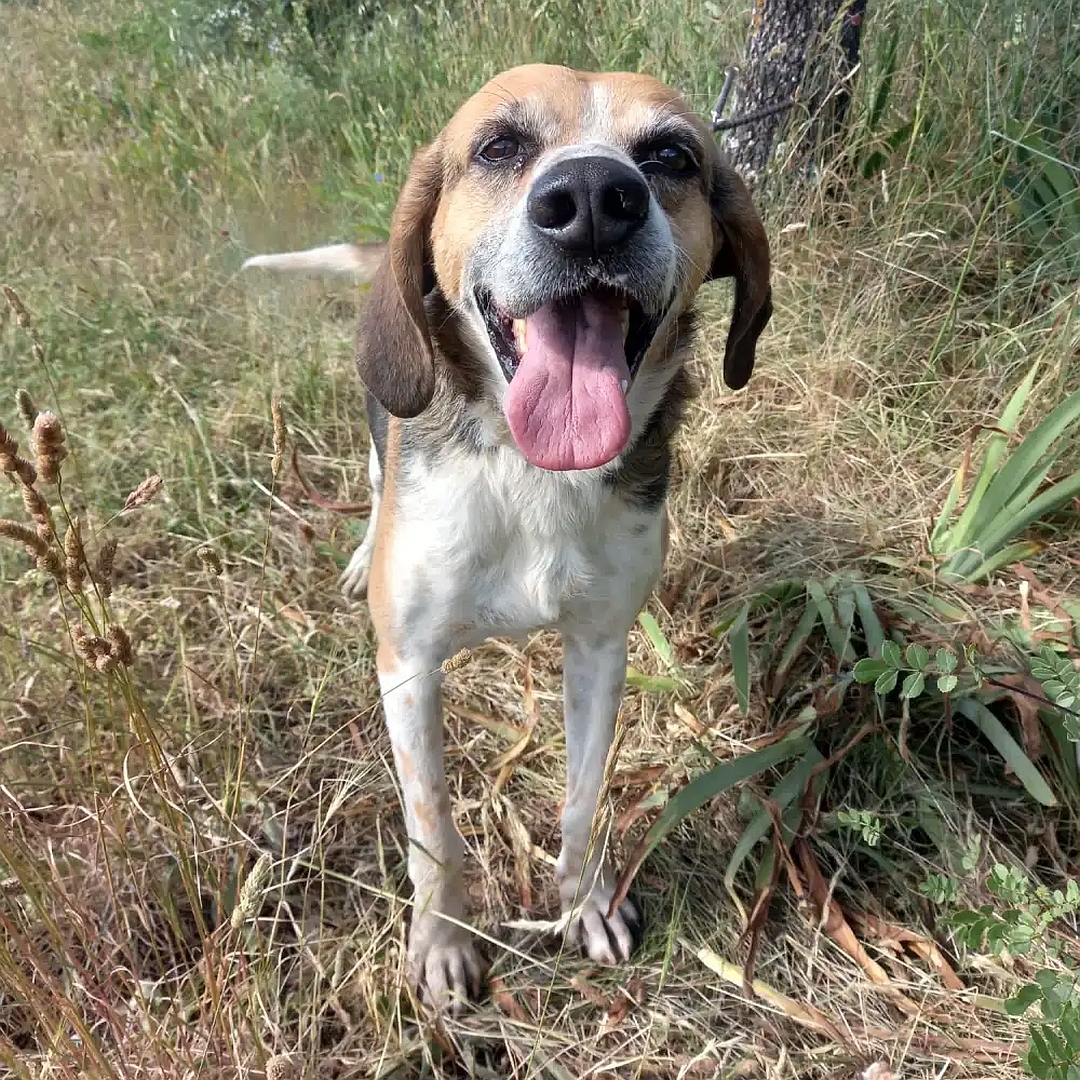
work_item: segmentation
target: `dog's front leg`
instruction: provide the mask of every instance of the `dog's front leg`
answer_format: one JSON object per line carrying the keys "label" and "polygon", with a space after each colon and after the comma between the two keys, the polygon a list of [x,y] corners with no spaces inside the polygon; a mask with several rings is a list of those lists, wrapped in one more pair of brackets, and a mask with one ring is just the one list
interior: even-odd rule
{"label": "dog's front leg", "polygon": [[462,877],[463,842],[453,822],[444,762],[441,692],[441,673],[437,659],[389,662],[380,654],[379,681],[404,806],[409,843],[409,874],[415,893],[408,949],[408,978],[428,1006],[458,1011],[468,998],[479,994],[481,963],[471,932],[459,924],[466,910]]}
{"label": "dog's front leg", "polygon": [[566,795],[562,820],[562,849],[556,866],[563,912],[580,909],[570,928],[593,961],[612,965],[629,959],[641,918],[633,904],[625,900],[609,918],[609,906],[615,890],[616,870],[607,852],[604,834],[594,835],[593,827],[609,749],[625,684],[627,634],[564,632],[564,709],[567,767]]}

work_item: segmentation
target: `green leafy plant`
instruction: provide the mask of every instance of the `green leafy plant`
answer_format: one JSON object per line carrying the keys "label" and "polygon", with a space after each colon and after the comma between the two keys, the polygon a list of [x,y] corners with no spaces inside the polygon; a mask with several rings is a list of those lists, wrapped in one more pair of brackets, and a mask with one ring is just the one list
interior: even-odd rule
{"label": "green leafy plant", "polygon": [[969,468],[967,456],[958,469],[929,541],[931,554],[940,561],[940,574],[947,582],[975,582],[1040,550],[1040,543],[1022,538],[1029,526],[1066,506],[1080,491],[1080,469],[1048,484],[1048,475],[1062,453],[1080,415],[1080,391],[1072,393],[1031,430],[1009,454],[1009,446],[1030,397],[1038,366],[1034,364],[1003,410],[983,447],[981,462],[961,512],[956,512],[967,483]]}
{"label": "green leafy plant", "polygon": [[1005,1010],[1012,1016],[1023,1016],[1034,1004],[1039,1006],[1039,1018],[1029,1023],[1029,1042],[1024,1061],[1029,1072],[1040,1080],[1076,1080],[1080,1075],[1080,996],[1075,976],[1061,974],[1050,969],[1040,969],[1033,980],[1005,1002]]}
{"label": "green leafy plant", "polygon": [[894,79],[898,68],[900,36],[899,26],[894,26],[886,42],[881,63],[880,78],[872,93],[865,123],[865,143],[857,145],[857,152],[866,152],[858,167],[863,179],[871,179],[887,166],[893,154],[908,141],[915,127],[914,120],[909,119],[888,131],[882,132],[882,125],[892,93]]}
{"label": "green leafy plant", "polygon": [[1045,938],[1046,932],[1054,922],[1080,912],[1080,883],[1070,880],[1065,889],[1051,890],[1042,885],[1032,886],[1026,874],[1017,868],[995,863],[987,879],[987,889],[1007,906],[1002,912],[990,905],[982,905],[977,910],[959,912],[949,917],[949,922],[961,942],[968,948],[998,953],[1007,950],[1015,955],[1025,955],[1030,952],[1033,942],[1038,941],[1054,951]]}
{"label": "green leafy plant", "polygon": [[902,676],[901,697],[909,699],[920,697],[927,687],[928,679],[933,681],[941,694],[948,694],[956,690],[959,682],[957,655],[945,648],[939,648],[932,659],[926,647],[911,643],[904,651],[896,641],[889,640],[883,644],[880,656],[863,658],[856,663],[853,669],[854,679],[860,683],[873,683],[875,692],[879,694],[892,693]]}
{"label": "green leafy plant", "polygon": [[837,818],[840,823],[858,832],[864,843],[871,847],[878,847],[883,833],[883,825],[881,819],[870,811],[860,810],[842,810],[838,812]]}
{"label": "green leafy plant", "polygon": [[1000,136],[1010,144],[1014,154],[1014,167],[1007,171],[1004,177],[1009,209],[1030,238],[1035,250],[1040,253],[1069,280],[1080,274],[1080,171],[1066,162],[1035,132],[1014,121]]}
{"label": "green leafy plant", "polygon": [[1031,673],[1040,683],[1049,700],[1065,715],[1064,724],[1065,730],[1072,741],[1080,741],[1080,723],[1075,712],[1080,701],[1080,674],[1067,656],[1060,654],[1045,644],[1031,663]]}
{"label": "green leafy plant", "polygon": [[[1049,957],[1058,957],[1060,952],[1050,933],[1053,924],[1080,912],[1080,883],[1071,879],[1064,889],[1050,889],[1042,885],[1032,886],[1026,874],[1018,868],[995,864],[987,881],[987,889],[1007,906],[1000,911],[989,905],[951,915],[948,919],[959,941],[969,948],[999,954],[1006,951],[1017,956],[1029,956],[1037,946]],[[1008,1014],[1021,1017],[1037,1004],[1040,1014],[1029,1023],[1029,1043],[1024,1060],[1029,1073],[1040,1080],[1076,1080],[1080,1075],[1080,991],[1075,973],[1068,966],[1064,972],[1044,968],[1037,971],[1033,979],[1004,1002]]]}

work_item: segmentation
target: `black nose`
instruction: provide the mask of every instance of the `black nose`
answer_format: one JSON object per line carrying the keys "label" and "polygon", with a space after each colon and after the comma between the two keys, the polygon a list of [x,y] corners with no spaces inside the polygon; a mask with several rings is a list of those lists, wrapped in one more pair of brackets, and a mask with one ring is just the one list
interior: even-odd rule
{"label": "black nose", "polygon": [[566,253],[575,256],[600,256],[623,244],[646,220],[650,203],[650,191],[643,177],[633,166],[612,158],[600,156],[582,156],[558,163],[535,182],[528,197],[527,214],[533,226]]}

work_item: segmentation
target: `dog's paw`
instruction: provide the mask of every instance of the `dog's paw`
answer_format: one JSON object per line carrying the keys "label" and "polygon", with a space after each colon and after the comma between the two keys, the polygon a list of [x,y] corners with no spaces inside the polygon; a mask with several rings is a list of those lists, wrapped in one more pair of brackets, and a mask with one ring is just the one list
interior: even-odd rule
{"label": "dog's paw", "polygon": [[641,916],[633,901],[624,900],[612,914],[608,916],[608,902],[589,898],[584,903],[570,925],[570,933],[590,959],[596,963],[613,966],[628,962],[640,940],[642,928]]}
{"label": "dog's paw", "polygon": [[345,569],[339,579],[339,587],[342,594],[345,598],[359,601],[365,599],[367,593],[371,559],[371,547],[365,542],[356,548]]}
{"label": "dog's paw", "polygon": [[408,958],[408,976],[410,984],[425,1007],[437,1013],[459,1014],[480,995],[484,965],[471,933],[459,927],[437,919],[427,920],[410,934]]}

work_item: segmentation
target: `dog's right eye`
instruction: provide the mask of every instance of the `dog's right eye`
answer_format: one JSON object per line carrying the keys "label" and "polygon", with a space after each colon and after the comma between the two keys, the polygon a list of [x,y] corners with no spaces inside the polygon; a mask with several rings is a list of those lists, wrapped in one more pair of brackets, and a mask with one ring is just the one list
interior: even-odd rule
{"label": "dog's right eye", "polygon": [[501,135],[487,142],[480,150],[478,156],[484,161],[491,164],[498,164],[518,158],[523,150],[519,139],[510,135]]}

